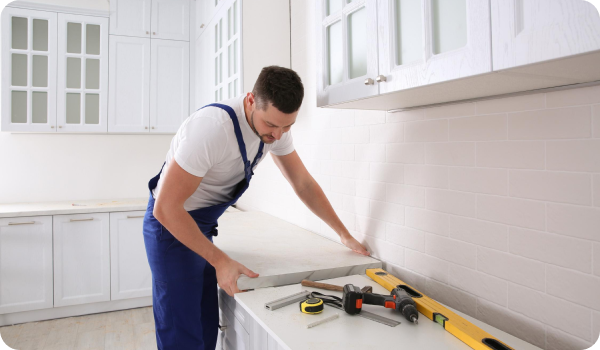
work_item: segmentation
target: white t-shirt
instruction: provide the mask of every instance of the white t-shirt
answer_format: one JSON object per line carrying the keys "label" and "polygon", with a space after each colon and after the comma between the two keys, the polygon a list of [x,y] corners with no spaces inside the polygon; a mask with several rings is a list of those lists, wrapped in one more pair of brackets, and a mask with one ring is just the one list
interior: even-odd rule
{"label": "white t-shirt", "polygon": [[[203,178],[198,188],[184,203],[184,210],[189,211],[223,203],[231,200],[236,186],[244,177],[244,166],[234,129],[233,122],[226,111],[217,107],[206,107],[195,112],[184,121],[172,140],[166,157],[166,161],[156,188],[154,194],[159,193],[163,175],[167,173],[174,157],[179,166],[192,175]],[[246,118],[243,103],[244,96],[218,102],[231,106],[236,113],[246,148],[247,158],[252,163],[258,151],[260,139],[252,130]],[[278,156],[286,155],[294,151],[292,135],[288,130],[282,137],[271,144],[264,144],[263,155],[258,163],[266,157],[269,151]]]}

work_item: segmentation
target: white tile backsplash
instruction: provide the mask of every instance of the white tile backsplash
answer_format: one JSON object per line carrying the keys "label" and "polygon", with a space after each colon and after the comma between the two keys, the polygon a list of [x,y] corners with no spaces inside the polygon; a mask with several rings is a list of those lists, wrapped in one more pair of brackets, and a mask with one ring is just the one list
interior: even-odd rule
{"label": "white tile backsplash", "polygon": [[[315,108],[315,72],[314,37],[305,31],[315,25],[313,2],[292,0],[292,41],[301,40],[292,52],[292,68],[298,71],[305,84],[305,100],[293,129],[296,148],[303,162],[322,187],[344,225],[380,259],[389,271],[431,297],[544,349],[584,349],[596,340],[600,331],[600,86],[393,112]],[[335,232],[308,210],[299,210],[305,206],[291,191],[280,191],[288,185],[275,166],[267,167],[269,156],[257,170],[251,187],[237,204],[290,219],[326,237],[339,240]],[[275,189],[283,201],[264,200],[264,195]]]}

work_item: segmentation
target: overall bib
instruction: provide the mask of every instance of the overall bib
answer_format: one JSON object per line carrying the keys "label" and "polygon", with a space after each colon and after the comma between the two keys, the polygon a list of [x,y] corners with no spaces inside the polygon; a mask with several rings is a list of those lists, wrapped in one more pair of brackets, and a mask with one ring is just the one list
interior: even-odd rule
{"label": "overall bib", "polygon": [[[149,181],[150,196],[143,224],[143,234],[148,259],[152,274],[152,283],[153,307],[156,331],[157,345],[159,350],[202,350],[215,349],[218,331],[219,315],[217,281],[215,269],[203,258],[178,241],[153,215],[155,200],[152,195],[152,191],[157,185],[161,172]],[[231,118],[244,166],[245,177],[236,186],[233,197],[230,201],[212,206],[189,211],[202,233],[212,242],[212,237],[217,235],[218,219],[228,207],[235,203],[247,189],[253,174],[252,170],[262,156],[264,144],[261,140],[257,155],[252,163],[248,162],[246,150],[237,116],[231,107],[223,104],[211,104],[204,107],[213,106],[225,110]]]}

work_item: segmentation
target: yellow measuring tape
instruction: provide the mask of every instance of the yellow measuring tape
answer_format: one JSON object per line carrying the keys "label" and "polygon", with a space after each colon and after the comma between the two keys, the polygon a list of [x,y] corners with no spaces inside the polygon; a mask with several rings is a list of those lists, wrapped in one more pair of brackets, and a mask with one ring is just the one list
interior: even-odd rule
{"label": "yellow measuring tape", "polygon": [[440,304],[434,300],[428,297],[382,269],[367,269],[365,274],[389,291],[397,287],[406,290],[408,294],[412,296],[417,306],[417,310],[431,320],[442,325],[444,329],[456,337],[475,350],[515,350],[491,335]]}

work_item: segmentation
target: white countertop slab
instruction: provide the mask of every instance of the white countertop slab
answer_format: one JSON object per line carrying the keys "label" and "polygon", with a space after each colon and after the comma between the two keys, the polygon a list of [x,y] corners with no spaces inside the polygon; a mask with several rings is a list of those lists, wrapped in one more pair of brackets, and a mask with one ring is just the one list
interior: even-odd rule
{"label": "white countertop slab", "polygon": [[243,275],[238,280],[238,288],[244,290],[298,283],[303,279],[315,280],[338,277],[353,274],[364,273],[365,269],[381,267],[381,262],[375,259],[355,253],[342,245],[285,221],[262,212],[256,211],[231,213],[220,218],[218,227],[219,235],[213,238],[214,243],[234,260],[238,261],[253,271],[259,274],[258,278],[249,278]]}
{"label": "white countertop slab", "polygon": [[[420,314],[418,326],[410,323],[396,311],[372,305],[363,305],[363,310],[400,321],[401,325],[390,327],[361,317],[348,315],[344,311],[325,306],[323,313],[316,315],[301,314],[297,303],[272,311],[264,309],[265,303],[305,290],[318,291],[324,294],[342,296],[341,292],[326,291],[294,284],[286,286],[267,288],[235,294],[235,300],[273,337],[287,349],[294,350],[306,349],[319,350],[409,349],[414,350],[432,350],[436,349],[453,350],[473,350],[437,324]],[[542,350],[537,347],[475,319],[461,312],[444,305],[449,309],[515,349],[522,350]],[[326,280],[321,282],[340,285],[351,283],[360,287],[371,285],[374,293],[389,294],[389,292],[365,275],[354,275]],[[340,315],[338,319],[307,329],[305,325],[330,316],[336,313]]]}
{"label": "white countertop slab", "polygon": [[[109,212],[132,211],[146,210],[148,202],[148,198],[132,198],[134,199],[100,200],[70,201],[50,202],[20,203],[0,204],[0,218],[50,215],[73,214],[83,214]],[[231,207],[226,210],[229,212],[239,212],[236,208]]]}

